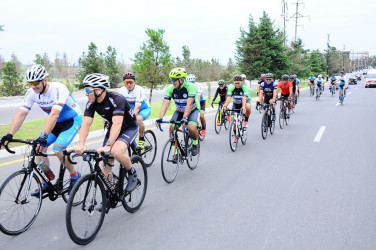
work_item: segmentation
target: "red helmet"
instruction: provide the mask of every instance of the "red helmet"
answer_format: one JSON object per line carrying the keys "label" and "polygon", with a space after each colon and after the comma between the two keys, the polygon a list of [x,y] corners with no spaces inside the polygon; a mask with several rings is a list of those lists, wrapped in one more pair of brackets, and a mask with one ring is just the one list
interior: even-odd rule
{"label": "red helmet", "polygon": [[127,79],[131,79],[135,80],[135,75],[133,73],[129,72],[128,72],[124,74],[123,77],[123,81]]}
{"label": "red helmet", "polygon": [[233,79],[235,81],[241,81],[244,79],[240,76],[242,75],[235,75]]}
{"label": "red helmet", "polygon": [[261,74],[261,77],[264,81],[265,79],[265,74]]}

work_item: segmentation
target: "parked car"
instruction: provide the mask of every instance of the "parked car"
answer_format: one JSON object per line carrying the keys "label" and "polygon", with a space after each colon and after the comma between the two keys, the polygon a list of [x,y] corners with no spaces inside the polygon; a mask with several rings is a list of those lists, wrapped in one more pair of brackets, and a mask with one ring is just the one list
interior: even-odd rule
{"label": "parked car", "polygon": [[368,72],[366,77],[365,78],[365,86],[366,88],[371,87],[376,87],[376,72]]}
{"label": "parked car", "polygon": [[347,80],[349,85],[357,84],[357,76],[356,78],[355,74],[346,74],[345,76]]}

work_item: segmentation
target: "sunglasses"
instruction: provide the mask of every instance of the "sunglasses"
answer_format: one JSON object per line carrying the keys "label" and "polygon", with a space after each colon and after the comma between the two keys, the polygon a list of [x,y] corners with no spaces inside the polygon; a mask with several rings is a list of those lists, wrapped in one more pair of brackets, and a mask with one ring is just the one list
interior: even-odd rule
{"label": "sunglasses", "polygon": [[180,79],[176,79],[170,78],[170,81],[174,83]]}
{"label": "sunglasses", "polygon": [[35,86],[39,84],[41,84],[39,83],[43,80],[39,80],[41,81],[29,82],[29,84]]}
{"label": "sunglasses", "polygon": [[91,89],[85,88],[85,90],[87,94],[91,94],[94,90],[95,89]]}
{"label": "sunglasses", "polygon": [[124,81],[124,84],[129,85],[133,84],[135,82],[131,81]]}
{"label": "sunglasses", "polygon": [[269,78],[267,79],[265,80],[268,81],[273,80]]}

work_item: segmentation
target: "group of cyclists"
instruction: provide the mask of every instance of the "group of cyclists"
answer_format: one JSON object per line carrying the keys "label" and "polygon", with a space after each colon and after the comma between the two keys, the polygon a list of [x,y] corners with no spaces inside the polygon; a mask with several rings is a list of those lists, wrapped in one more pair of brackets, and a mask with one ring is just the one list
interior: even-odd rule
{"label": "group of cyclists", "polygon": [[[336,74],[332,74],[331,78],[329,79],[330,81],[330,86],[329,90],[334,94],[338,86],[338,90],[339,102],[343,101],[342,90],[345,97],[348,86],[348,82],[346,80],[345,76],[345,72],[341,70],[339,79],[336,78]],[[321,95],[322,91],[324,91],[325,78],[321,74],[317,76],[317,79],[312,73],[309,79],[308,78],[309,82],[310,90],[312,94],[316,93],[316,95]]]}

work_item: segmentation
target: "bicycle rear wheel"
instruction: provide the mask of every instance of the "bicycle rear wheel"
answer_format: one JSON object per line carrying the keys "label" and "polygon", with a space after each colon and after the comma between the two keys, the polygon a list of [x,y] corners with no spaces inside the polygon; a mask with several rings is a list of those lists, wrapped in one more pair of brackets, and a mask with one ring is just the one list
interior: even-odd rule
{"label": "bicycle rear wheel", "polygon": [[157,144],[156,137],[153,131],[149,130],[147,130],[144,135],[145,141],[145,146],[143,150],[141,151],[140,156],[144,162],[146,167],[150,167],[153,163],[155,159],[157,151]]}
{"label": "bicycle rear wheel", "polygon": [[193,141],[191,137],[189,137],[188,140],[188,147],[187,152],[188,156],[186,158],[187,164],[190,169],[193,170],[197,167],[199,161],[200,155],[200,142],[198,142],[198,154],[194,156],[192,155],[192,151]]}
{"label": "bicycle rear wheel", "polygon": [[[122,204],[125,210],[131,213],[133,213],[137,211],[141,206],[144,200],[146,193],[147,189],[148,179],[146,165],[140,156],[133,156],[131,157],[132,167],[136,169],[138,182],[137,186],[132,192],[127,194],[122,201]],[[127,183],[128,178],[128,174],[126,170],[125,173],[124,183],[123,187],[125,188],[128,182]]]}
{"label": "bicycle rear wheel", "polygon": [[[237,133],[236,131],[237,129],[235,125],[235,120],[236,119],[232,120],[230,124],[229,135],[229,139],[230,147],[233,152],[235,152],[237,147],[238,143]],[[235,131],[234,129],[235,126]]]}
{"label": "bicycle rear wheel", "polygon": [[161,168],[163,179],[168,183],[172,183],[176,177],[178,172],[179,167],[181,158],[179,150],[176,147],[174,151],[172,147],[175,142],[171,139],[169,139],[166,143],[164,147],[162,152],[161,163]]}
{"label": "bicycle rear wheel", "polygon": [[268,118],[267,113],[265,113],[262,118],[261,125],[261,130],[262,138],[265,140],[267,136],[268,130]]}
{"label": "bicycle rear wheel", "polygon": [[38,197],[34,197],[29,194],[40,187],[41,185],[40,181],[34,173],[32,176],[24,170],[21,170],[14,173],[7,178],[0,188],[0,231],[8,235],[17,235],[26,231],[35,221],[39,213],[42,202],[42,193],[40,192]]}
{"label": "bicycle rear wheel", "polygon": [[221,118],[223,118],[220,111],[218,110],[216,113],[215,119],[214,121],[215,131],[218,135],[220,133],[222,125],[223,122],[222,122]]}
{"label": "bicycle rear wheel", "polygon": [[[91,242],[95,238],[103,223],[107,206],[107,202],[105,190],[102,181],[96,178],[94,174],[89,174],[80,178],[73,188],[67,204],[66,217],[66,224],[68,233],[73,242],[80,245],[85,245]],[[77,201],[82,199],[81,193],[83,196],[83,202],[78,206],[74,205]],[[100,204],[102,205],[102,209],[97,209]]]}

